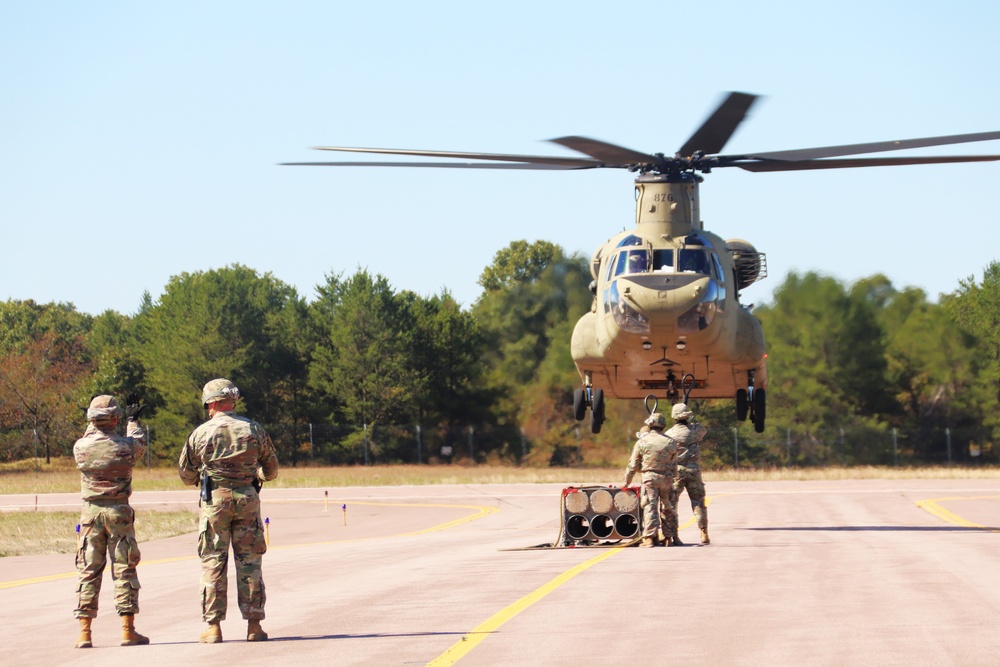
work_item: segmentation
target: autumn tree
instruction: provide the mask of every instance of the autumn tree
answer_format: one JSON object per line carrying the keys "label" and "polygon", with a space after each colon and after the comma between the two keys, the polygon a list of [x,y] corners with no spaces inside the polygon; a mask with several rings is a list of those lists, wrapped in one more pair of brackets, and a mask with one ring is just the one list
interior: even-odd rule
{"label": "autumn tree", "polygon": [[50,463],[52,454],[69,455],[76,439],[82,435],[86,420],[80,409],[85,409],[90,397],[86,390],[91,367],[82,360],[84,356],[80,339],[66,341],[52,331],[38,339],[25,342],[19,351],[9,352],[0,357],[0,429],[3,457],[9,459],[23,457],[31,451],[29,444],[33,439],[43,448],[46,463]]}

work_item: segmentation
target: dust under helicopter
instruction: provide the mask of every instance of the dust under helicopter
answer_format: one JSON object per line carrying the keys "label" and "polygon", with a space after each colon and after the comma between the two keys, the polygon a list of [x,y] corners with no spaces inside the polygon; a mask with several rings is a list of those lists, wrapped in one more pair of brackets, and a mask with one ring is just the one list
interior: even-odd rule
{"label": "dust under helicopter", "polygon": [[699,185],[711,170],[733,166],[750,172],[765,172],[990,161],[1000,160],[1000,155],[877,157],[845,157],[925,147],[1000,139],[999,131],[777,151],[722,155],[722,151],[757,99],[756,95],[731,91],[674,155],[641,152],[588,137],[570,136],[550,140],[585,156],[548,156],[421,150],[318,146],[317,150],[449,159],[456,161],[354,161],[282,163],[290,166],[393,167],[538,170],[625,169],[635,174],[635,228],[618,233],[594,251],[591,262],[593,304],[575,325],[570,349],[582,384],[574,392],[574,418],[583,421],[589,408],[591,431],[598,434],[605,419],[605,398],[644,399],[648,410],[653,411],[660,395],[670,401],[733,398],[738,421],[750,420],[756,432],[764,432],[766,416],[767,357],[764,333],[760,322],[740,300],[740,292],[767,275],[765,255],[744,239],[725,239],[704,228],[699,211]]}

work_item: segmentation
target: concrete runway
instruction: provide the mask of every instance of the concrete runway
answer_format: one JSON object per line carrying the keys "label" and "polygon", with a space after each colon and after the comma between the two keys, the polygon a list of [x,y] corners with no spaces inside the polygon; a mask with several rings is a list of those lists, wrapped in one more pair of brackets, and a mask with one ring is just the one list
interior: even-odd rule
{"label": "concrete runway", "polygon": [[[120,647],[109,571],[105,576],[92,650],[72,649],[79,629],[73,615],[76,582],[72,555],[0,558],[0,622],[4,665],[174,665],[274,663],[357,665],[603,665],[608,663],[746,665],[1000,665],[1000,480],[873,481],[709,483],[710,546],[699,546],[686,495],[682,500],[682,538],[693,546],[654,549],[590,548],[504,551],[555,541],[559,527],[559,485],[494,485],[331,488],[326,501],[323,489],[263,489],[263,514],[269,518],[270,549],[264,559],[269,643],[246,643],[231,572],[229,612],[222,645],[201,645],[196,641],[201,628],[195,534],[141,543],[139,631],[151,637],[149,647]],[[197,491],[135,493],[132,500],[139,517],[151,507],[195,507]],[[38,496],[39,508],[78,509],[76,493]],[[0,496],[0,510],[33,508],[35,496]]]}

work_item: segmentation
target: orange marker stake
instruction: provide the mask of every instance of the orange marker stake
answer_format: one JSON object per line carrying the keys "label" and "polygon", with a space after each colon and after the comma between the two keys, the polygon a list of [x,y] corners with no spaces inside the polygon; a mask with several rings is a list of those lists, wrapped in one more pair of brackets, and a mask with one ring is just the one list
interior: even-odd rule
{"label": "orange marker stake", "polygon": [[343,517],[344,526],[347,526],[347,514],[346,503],[342,505]]}
{"label": "orange marker stake", "polygon": [[328,490],[324,490],[324,512],[328,512]]}
{"label": "orange marker stake", "polygon": [[264,522],[265,524],[265,537],[266,545],[270,547],[269,532],[269,517],[266,517]]}

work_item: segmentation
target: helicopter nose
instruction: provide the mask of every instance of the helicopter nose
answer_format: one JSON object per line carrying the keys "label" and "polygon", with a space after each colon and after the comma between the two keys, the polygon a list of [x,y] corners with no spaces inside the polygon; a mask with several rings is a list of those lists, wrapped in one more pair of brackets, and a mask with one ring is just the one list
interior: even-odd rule
{"label": "helicopter nose", "polygon": [[714,302],[718,295],[718,289],[713,280],[706,275],[681,282],[676,280],[666,281],[647,281],[623,280],[621,291],[625,301],[634,309],[646,318],[653,329],[665,332],[676,329],[681,318],[695,310],[704,302]]}

